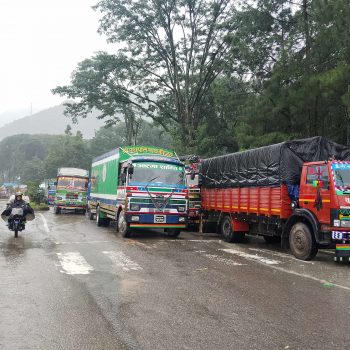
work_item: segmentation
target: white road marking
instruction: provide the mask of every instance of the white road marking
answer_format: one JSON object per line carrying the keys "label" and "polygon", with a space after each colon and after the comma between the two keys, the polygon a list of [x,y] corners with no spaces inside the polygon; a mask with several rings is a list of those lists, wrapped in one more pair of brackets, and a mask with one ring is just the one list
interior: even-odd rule
{"label": "white road marking", "polygon": [[271,255],[280,257],[285,258],[296,261],[301,263],[314,264],[314,262],[310,261],[304,261],[300,260],[289,254],[282,253],[278,252],[273,252],[269,250],[260,249],[256,248],[247,248],[251,251],[259,252],[262,253],[271,254]]}
{"label": "white road marking", "polygon": [[340,288],[345,290],[350,291],[350,287],[345,286],[341,285],[325,280],[323,280],[313,276],[305,274],[302,274],[292,270],[288,270],[284,268],[275,266],[268,266],[271,268],[282,272],[291,274],[297,276],[305,278],[316,281],[322,284],[329,284],[335,287]]}
{"label": "white road marking", "polygon": [[142,270],[142,268],[140,265],[133,261],[127,256],[122,252],[114,251],[103,251],[103,255],[104,254],[109,257],[117,268],[122,268],[123,271],[127,271],[134,270],[132,271]]}
{"label": "white road marking", "polygon": [[331,255],[335,256],[333,255],[335,255],[335,251],[333,250],[334,251],[328,250],[321,250],[320,248],[319,253],[325,253]]}
{"label": "white road marking", "polygon": [[107,243],[112,243],[112,241],[75,241],[71,242],[67,241],[59,242],[58,241],[54,243],[57,245],[70,244],[90,244]]}
{"label": "white road marking", "polygon": [[232,249],[220,249],[221,251],[242,257],[246,259],[255,261],[263,263],[269,265],[276,265],[281,263],[281,261],[270,259],[268,259],[258,255],[249,254],[238,250]]}
{"label": "white road marking", "polygon": [[91,273],[89,272],[94,270],[92,266],[88,264],[84,257],[78,252],[70,252],[66,253],[57,253],[58,258],[61,266],[63,270],[60,272],[71,275],[75,275],[79,274],[84,275]]}
{"label": "white road marking", "polygon": [[50,231],[49,227],[48,226],[47,220],[46,219],[42,213],[39,213],[39,215],[41,218],[43,222],[43,227],[44,225],[45,232],[49,233]]}
{"label": "white road marking", "polygon": [[245,264],[239,263],[229,259],[224,258],[214,254],[204,254],[204,256],[213,261],[225,264],[231,266],[242,266],[247,264]]}
{"label": "white road marking", "polygon": [[[330,281],[325,280],[306,274],[301,273],[278,266],[276,266],[276,264],[272,264],[265,261],[265,260],[269,260],[261,257],[258,258],[260,259],[253,259],[251,258],[255,256],[254,255],[248,254],[238,251],[231,249],[220,249],[223,251],[241,256],[245,258],[254,260],[259,263],[265,266],[278,271],[294,275],[300,277],[309,279],[318,282],[322,284],[329,284],[335,287],[349,291],[350,291],[350,287],[334,283]],[[277,264],[280,262],[276,261]]]}

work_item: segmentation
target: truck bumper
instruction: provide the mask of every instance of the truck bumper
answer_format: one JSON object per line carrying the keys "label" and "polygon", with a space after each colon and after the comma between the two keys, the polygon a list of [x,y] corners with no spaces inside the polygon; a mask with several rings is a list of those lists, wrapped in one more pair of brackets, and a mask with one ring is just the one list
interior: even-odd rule
{"label": "truck bumper", "polygon": [[337,244],[336,247],[334,260],[337,261],[350,261],[350,244]]}
{"label": "truck bumper", "polygon": [[155,214],[149,214],[139,213],[126,213],[126,220],[131,228],[172,228],[185,229],[187,226],[187,216],[183,215],[177,215]]}
{"label": "truck bumper", "polygon": [[58,208],[64,210],[73,210],[71,211],[78,210],[84,210],[86,209],[86,205],[77,205],[63,204],[59,204],[55,203],[54,205]]}

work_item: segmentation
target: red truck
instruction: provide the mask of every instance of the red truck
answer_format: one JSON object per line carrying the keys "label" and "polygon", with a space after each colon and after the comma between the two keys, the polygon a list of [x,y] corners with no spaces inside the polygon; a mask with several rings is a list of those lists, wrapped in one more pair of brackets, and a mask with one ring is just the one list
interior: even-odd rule
{"label": "red truck", "polygon": [[246,233],[264,236],[268,242],[281,239],[283,247],[288,242],[294,257],[303,260],[312,260],[316,255],[320,247],[335,247],[335,261],[350,261],[350,149],[320,137],[300,140],[288,141],[282,143],[204,160],[201,165],[202,182],[201,187],[203,224],[214,223],[218,232],[229,242],[240,242]]}

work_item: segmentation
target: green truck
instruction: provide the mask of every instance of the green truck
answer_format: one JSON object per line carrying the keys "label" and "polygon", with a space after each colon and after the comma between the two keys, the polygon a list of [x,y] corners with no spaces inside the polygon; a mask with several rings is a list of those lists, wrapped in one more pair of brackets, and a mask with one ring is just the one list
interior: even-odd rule
{"label": "green truck", "polygon": [[160,228],[165,230],[168,235],[175,237],[187,226],[188,196],[184,165],[173,151],[161,148],[142,146],[128,146],[115,149],[93,160],[91,174],[90,185],[89,204],[91,211],[96,213],[96,222],[98,226],[108,226],[111,220],[116,220],[118,231],[125,237],[129,237],[134,229]]}
{"label": "green truck", "polygon": [[89,171],[83,169],[73,168],[59,168],[58,171],[56,185],[56,191],[54,203],[54,210],[55,214],[60,214],[62,210],[67,210],[77,212],[79,212],[85,215],[87,203],[87,193],[89,181]]}

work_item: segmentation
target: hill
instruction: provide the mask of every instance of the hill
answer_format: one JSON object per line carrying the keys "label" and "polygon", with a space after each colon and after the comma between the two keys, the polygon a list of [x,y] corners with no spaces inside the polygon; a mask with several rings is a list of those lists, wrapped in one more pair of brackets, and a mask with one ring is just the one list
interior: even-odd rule
{"label": "hill", "polygon": [[63,134],[68,124],[72,126],[72,132],[74,133],[78,130],[80,130],[86,139],[92,138],[97,130],[104,125],[103,121],[96,119],[96,114],[92,114],[84,119],[80,119],[78,124],[73,124],[72,121],[63,114],[64,108],[63,104],[41,111],[30,116],[24,117],[16,120],[1,127],[0,128],[0,141],[6,137],[18,134]]}

